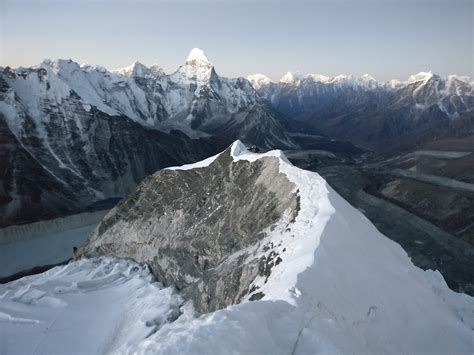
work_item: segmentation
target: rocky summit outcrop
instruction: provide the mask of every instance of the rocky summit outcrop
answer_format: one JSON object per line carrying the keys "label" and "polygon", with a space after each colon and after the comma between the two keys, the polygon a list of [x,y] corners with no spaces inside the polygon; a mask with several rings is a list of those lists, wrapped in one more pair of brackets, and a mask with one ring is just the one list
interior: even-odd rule
{"label": "rocky summit outcrop", "polygon": [[[276,252],[264,255],[256,250],[269,250],[271,246],[262,245],[267,234],[278,224],[289,228],[298,214],[300,201],[299,190],[279,168],[281,158],[274,156],[263,156],[253,161],[233,159],[233,151],[245,149],[241,142],[236,142],[212,161],[208,166],[195,166],[161,170],[145,179],[133,194],[118,204],[100,223],[83,250],[87,256],[107,255],[130,258],[148,264],[157,278],[166,285],[174,286],[194,302],[195,309],[201,314],[237,303],[256,289],[251,283],[259,276],[267,279],[274,265],[281,261]],[[253,300],[262,297],[263,293],[254,293]]]}

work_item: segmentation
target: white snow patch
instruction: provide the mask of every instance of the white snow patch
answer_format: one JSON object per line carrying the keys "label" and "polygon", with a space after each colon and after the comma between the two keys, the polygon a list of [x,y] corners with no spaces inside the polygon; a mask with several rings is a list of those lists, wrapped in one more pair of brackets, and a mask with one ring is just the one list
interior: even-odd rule
{"label": "white snow patch", "polygon": [[42,274],[28,277],[0,286],[0,350],[9,354],[122,354],[129,353],[129,349],[137,345],[158,328],[167,323],[167,319],[175,312],[179,312],[180,298],[169,288],[163,288],[161,284],[152,282],[152,277],[147,268],[130,261],[102,257],[98,259],[82,260],[63,266],[54,268]]}
{"label": "white snow patch", "polygon": [[199,61],[210,63],[209,59],[208,59],[203,50],[202,50],[198,48],[193,48],[190,52],[186,60],[186,62]]}
{"label": "white snow patch", "polygon": [[263,86],[267,85],[273,82],[266,76],[262,74],[254,74],[252,75],[247,76],[247,80],[249,80],[254,88],[258,90],[259,89]]}

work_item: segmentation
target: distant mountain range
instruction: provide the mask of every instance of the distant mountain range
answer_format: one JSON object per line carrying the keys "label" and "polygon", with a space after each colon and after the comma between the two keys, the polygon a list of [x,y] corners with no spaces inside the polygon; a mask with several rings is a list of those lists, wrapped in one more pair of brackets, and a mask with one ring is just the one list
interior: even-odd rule
{"label": "distant mountain range", "polygon": [[167,74],[157,65],[147,67],[137,62],[126,68],[115,71],[96,66],[78,64],[70,60],[46,60],[38,66],[30,68],[0,68],[0,199],[0,226],[46,218],[92,208],[103,200],[124,197],[146,176],[166,166],[197,161],[220,151],[235,139],[267,149],[278,148],[289,150],[316,149],[354,155],[363,151],[353,145],[388,153],[436,137],[473,134],[474,83],[462,77],[451,76],[445,79],[430,73],[421,73],[404,82],[379,83],[367,75],[360,78],[349,76],[326,77],[319,75],[298,76],[289,73],[277,84],[262,75],[255,75],[245,78],[228,79],[218,75],[213,65],[200,49],[193,49],[184,63],[173,74]]}
{"label": "distant mountain range", "polygon": [[468,78],[453,75],[443,78],[430,72],[422,72],[409,77],[407,81],[401,82],[396,80],[380,83],[367,74],[359,78],[342,75],[333,77],[311,74],[302,76],[288,73],[276,84],[262,74],[256,74],[248,77],[261,96],[270,101],[275,109],[331,137],[350,141],[355,144],[369,149],[385,153],[407,149],[437,138],[466,136],[474,133],[474,82]]}

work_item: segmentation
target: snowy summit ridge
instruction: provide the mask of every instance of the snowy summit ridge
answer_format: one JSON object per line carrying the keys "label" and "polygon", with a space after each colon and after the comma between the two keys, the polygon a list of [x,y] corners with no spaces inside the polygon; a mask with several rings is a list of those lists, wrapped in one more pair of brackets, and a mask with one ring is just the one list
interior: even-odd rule
{"label": "snowy summit ridge", "polygon": [[[308,354],[319,348],[324,353],[427,353],[436,354],[451,353],[468,354],[473,346],[474,298],[450,291],[439,272],[424,271],[414,265],[401,247],[380,233],[367,218],[343,199],[316,173],[300,169],[292,165],[281,151],[276,150],[261,154],[252,153],[238,141],[222,153],[198,163],[169,169],[156,173],[131,196],[108,214],[85,248],[86,254],[127,257],[151,264],[151,269],[168,285],[176,284],[185,299],[191,299],[197,310],[207,314],[191,322],[189,313],[166,328],[161,329],[137,347],[141,350],[151,352],[161,349],[172,349],[177,352],[197,352],[226,353],[232,350],[238,353]],[[159,211],[143,198],[154,193],[160,202]],[[188,223],[193,232],[180,228]],[[184,263],[188,258],[195,259],[193,265]],[[198,202],[191,196],[203,196]],[[267,206],[268,212],[256,206]],[[148,214],[145,220],[133,216],[142,216]],[[199,214],[204,209],[206,217]]]}
{"label": "snowy summit ridge", "polygon": [[[116,206],[96,229],[83,251],[90,256],[104,254],[128,259],[120,260],[103,256],[71,263],[0,287],[0,322],[9,324],[2,343],[9,353],[57,353],[65,350],[55,334],[58,330],[71,341],[66,345],[87,353],[100,349],[118,353],[151,354],[203,354],[245,353],[260,354],[305,354],[319,352],[326,354],[375,354],[388,353],[471,354],[474,343],[474,298],[450,290],[439,272],[426,271],[414,266],[404,250],[379,232],[370,221],[335,192],[319,174],[294,167],[279,149],[260,154],[250,152],[239,140],[221,153],[197,163],[159,171],[144,181],[135,192]],[[148,264],[157,278],[180,291],[154,283],[147,268],[131,262],[129,258]],[[87,343],[83,341],[86,318],[94,330]],[[71,327],[65,314],[77,321],[79,326]],[[20,344],[16,339],[27,330],[29,335]],[[100,314],[91,304],[101,305]]]}

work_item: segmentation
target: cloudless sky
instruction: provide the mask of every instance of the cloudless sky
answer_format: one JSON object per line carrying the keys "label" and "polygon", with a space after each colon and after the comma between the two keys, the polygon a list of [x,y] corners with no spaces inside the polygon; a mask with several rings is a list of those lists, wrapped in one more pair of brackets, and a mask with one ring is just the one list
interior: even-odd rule
{"label": "cloudless sky", "polygon": [[102,65],[112,70],[129,65],[136,60],[148,65],[157,63],[170,73],[184,62],[191,48],[198,47],[204,50],[220,75],[231,77],[262,73],[276,80],[288,71],[332,75],[369,73],[379,80],[406,79],[410,74],[430,70],[444,76],[450,74],[474,76],[473,11],[473,0],[420,0],[284,1],[230,1],[184,1],[62,0],[0,0],[0,66],[34,66],[46,58],[70,58],[78,62]]}

